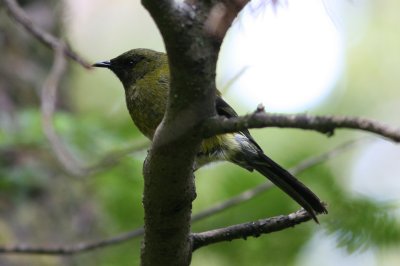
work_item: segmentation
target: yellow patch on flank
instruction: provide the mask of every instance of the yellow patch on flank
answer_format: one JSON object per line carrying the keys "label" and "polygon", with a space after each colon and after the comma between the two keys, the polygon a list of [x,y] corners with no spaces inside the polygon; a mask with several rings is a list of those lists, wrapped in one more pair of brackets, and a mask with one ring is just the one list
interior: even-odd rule
{"label": "yellow patch on flank", "polygon": [[234,134],[222,134],[224,135],[219,135],[205,139],[203,141],[201,145],[201,152],[205,154],[215,151],[216,147],[221,148],[225,150],[235,151],[240,149],[239,142],[238,144],[236,140]]}

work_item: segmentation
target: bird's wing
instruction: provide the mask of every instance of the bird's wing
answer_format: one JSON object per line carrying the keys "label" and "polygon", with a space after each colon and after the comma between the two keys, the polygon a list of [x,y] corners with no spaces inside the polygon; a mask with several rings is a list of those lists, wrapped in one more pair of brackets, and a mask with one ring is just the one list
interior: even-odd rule
{"label": "bird's wing", "polygon": [[[218,94],[216,98],[216,110],[218,115],[223,116],[227,118],[238,117],[238,115],[235,111],[227,102],[223,100],[221,96]],[[258,148],[262,151],[261,147],[258,145],[251,135],[248,129],[245,129],[239,132],[245,136]]]}

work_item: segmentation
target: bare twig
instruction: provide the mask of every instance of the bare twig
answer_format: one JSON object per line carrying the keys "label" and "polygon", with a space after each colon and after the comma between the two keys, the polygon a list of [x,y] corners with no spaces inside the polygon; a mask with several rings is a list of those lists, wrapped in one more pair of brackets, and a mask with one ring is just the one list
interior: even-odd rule
{"label": "bare twig", "polygon": [[47,46],[55,51],[61,49],[64,55],[75,61],[87,69],[91,68],[91,64],[86,61],[69,47],[66,43],[49,33],[45,31],[34,23],[32,21],[22,8],[18,5],[17,1],[13,0],[3,0],[4,5],[9,14],[13,19],[24,27],[27,31],[41,42]]}
{"label": "bare twig", "polygon": [[85,252],[100,248],[117,244],[134,238],[143,235],[143,228],[139,228],[133,231],[121,234],[117,236],[111,238],[98,241],[89,242],[85,243],[85,242],[69,246],[58,246],[54,245],[50,246],[44,246],[40,247],[36,246],[32,246],[24,244],[6,247],[0,247],[0,253],[14,254],[16,253],[20,254],[43,255],[72,255],[72,254]]}
{"label": "bare twig", "polygon": [[342,116],[315,116],[304,114],[284,115],[286,114],[276,114],[261,112],[255,112],[245,116],[236,117],[228,119],[224,117],[215,117],[208,120],[204,125],[204,136],[209,137],[214,135],[238,131],[250,128],[279,127],[282,128],[294,128],[318,131],[319,132],[329,135],[333,135],[335,129],[344,128],[361,130],[377,134],[387,138],[395,142],[400,142],[400,128],[394,128],[381,122],[365,118]]}
{"label": "bare twig", "polygon": [[311,220],[312,218],[307,212],[302,209],[294,213],[292,213],[286,216],[278,216],[261,220],[239,224],[223,228],[208,231],[200,233],[192,233],[193,247],[193,251],[201,247],[220,242],[227,241],[231,241],[237,239],[245,239],[248,237],[258,237],[262,234],[266,234],[286,229],[307,221]]}
{"label": "bare twig", "polygon": [[259,195],[274,186],[271,182],[267,182],[262,184],[251,189],[249,189],[239,194],[224,201],[215,204],[211,207],[197,213],[192,216],[192,223],[199,220],[204,219],[213,215],[221,212],[229,208],[236,206],[241,203],[245,202]]}
{"label": "bare twig", "polygon": [[110,168],[116,165],[121,159],[134,152],[140,151],[148,147],[150,142],[146,139],[134,143],[132,144],[128,147],[124,149],[113,151],[107,154],[91,166],[85,167],[83,169],[85,176],[90,176]]}
{"label": "bare twig", "polygon": [[65,71],[66,63],[63,54],[62,46],[55,50],[55,56],[53,65],[49,75],[44,84],[41,94],[42,125],[44,133],[50,144],[58,160],[65,169],[66,171],[79,176],[83,174],[81,170],[83,168],[78,161],[68,150],[54,129],[53,120],[53,116],[57,95],[57,90],[60,81]]}
{"label": "bare twig", "polygon": [[[267,182],[245,191],[227,200],[217,203],[211,207],[199,212],[192,216],[192,222],[207,218],[215,214],[223,211],[247,201],[261,194],[269,189],[273,187],[273,185],[271,182]],[[306,159],[290,169],[289,170],[293,175],[297,175],[302,172],[321,163],[325,162],[343,152],[353,147],[361,141],[366,139],[358,139],[345,142],[331,150],[319,155]]]}

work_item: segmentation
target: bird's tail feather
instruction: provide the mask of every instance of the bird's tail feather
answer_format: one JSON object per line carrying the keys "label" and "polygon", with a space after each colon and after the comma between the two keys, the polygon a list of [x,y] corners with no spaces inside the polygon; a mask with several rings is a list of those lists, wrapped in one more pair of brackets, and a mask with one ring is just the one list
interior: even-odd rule
{"label": "bird's tail feather", "polygon": [[314,220],[318,223],[318,218],[317,220],[316,214],[321,213],[328,213],[324,205],[316,195],[312,191],[299,181],[290,173],[264,154],[260,154],[260,158],[255,161],[252,161],[251,166],[256,170],[265,176],[273,183],[281,189],[291,197],[299,204],[312,216]]}

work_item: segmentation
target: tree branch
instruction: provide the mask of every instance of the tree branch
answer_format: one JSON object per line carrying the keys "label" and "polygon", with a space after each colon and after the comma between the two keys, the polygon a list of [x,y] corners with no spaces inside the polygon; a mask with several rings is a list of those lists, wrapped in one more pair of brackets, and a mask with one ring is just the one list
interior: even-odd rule
{"label": "tree branch", "polygon": [[193,251],[194,251],[201,247],[220,242],[227,241],[231,241],[237,239],[245,239],[248,237],[258,237],[262,234],[266,234],[286,229],[310,220],[313,218],[303,209],[283,217],[283,215],[251,222],[244,223],[218,229],[216,229],[200,233],[192,233]]}
{"label": "tree branch", "polygon": [[122,158],[126,157],[126,156],[135,152],[143,150],[149,146],[149,142],[146,138],[146,140],[136,142],[132,144],[126,148],[119,150],[112,151],[106,154],[96,162],[89,166],[83,167],[84,176],[90,176],[106,170],[118,164]]}
{"label": "tree branch", "polygon": [[400,142],[400,129],[391,127],[381,122],[365,118],[342,116],[315,116],[304,114],[295,114],[291,115],[267,113],[262,110],[258,110],[251,114],[243,116],[226,119],[225,117],[214,117],[205,122],[203,129],[204,137],[208,137],[219,134],[237,132],[244,129],[253,128],[275,127],[284,128],[294,128],[318,131],[329,136],[333,135],[335,129],[343,128],[361,130],[377,134],[390,139],[395,142]]}
{"label": "tree branch", "polygon": [[234,0],[226,1],[222,0],[224,1],[220,1],[213,6],[205,23],[204,28],[208,34],[222,42],[223,39],[226,34],[227,30],[230,28],[233,21],[237,16],[237,15],[249,1],[247,0]]}
{"label": "tree branch", "polygon": [[53,117],[57,95],[57,90],[62,77],[65,71],[66,65],[62,47],[60,46],[55,50],[53,66],[43,86],[41,94],[42,127],[45,135],[49,142],[58,160],[65,169],[66,171],[71,173],[74,175],[82,175],[81,166],[77,159],[70,153],[55,130],[53,123]]}
{"label": "tree branch", "polygon": [[170,77],[168,102],[164,117],[157,129],[149,152],[143,168],[144,182],[143,204],[145,213],[145,233],[141,253],[141,262],[142,266],[151,265],[189,265],[191,260],[190,224],[192,204],[196,194],[194,185],[193,166],[202,138],[199,128],[203,121],[215,115],[215,70],[220,43],[214,41],[204,30],[204,22],[209,12],[209,1],[198,1],[194,3],[190,1],[156,0],[142,0],[142,3],[149,12],[159,29],[164,41],[168,57]]}
{"label": "tree branch", "polygon": [[46,46],[52,49],[56,52],[56,50],[61,49],[64,55],[75,61],[85,68],[90,69],[92,65],[89,63],[75,52],[65,43],[61,40],[49,33],[45,31],[38,26],[34,23],[32,21],[22,8],[18,5],[17,1],[13,0],[3,0],[4,5],[10,17],[12,17],[15,21],[21,25],[33,36],[41,42]]}
{"label": "tree branch", "polygon": [[43,246],[41,247],[22,244],[11,246],[0,247],[0,253],[13,254],[48,255],[70,255],[78,253],[81,253],[121,243],[139,236],[143,236],[144,228],[139,228],[133,231],[121,234],[117,236],[111,238],[98,241],[88,242],[84,242],[76,244],[69,246],[58,246],[54,245],[50,246]]}

